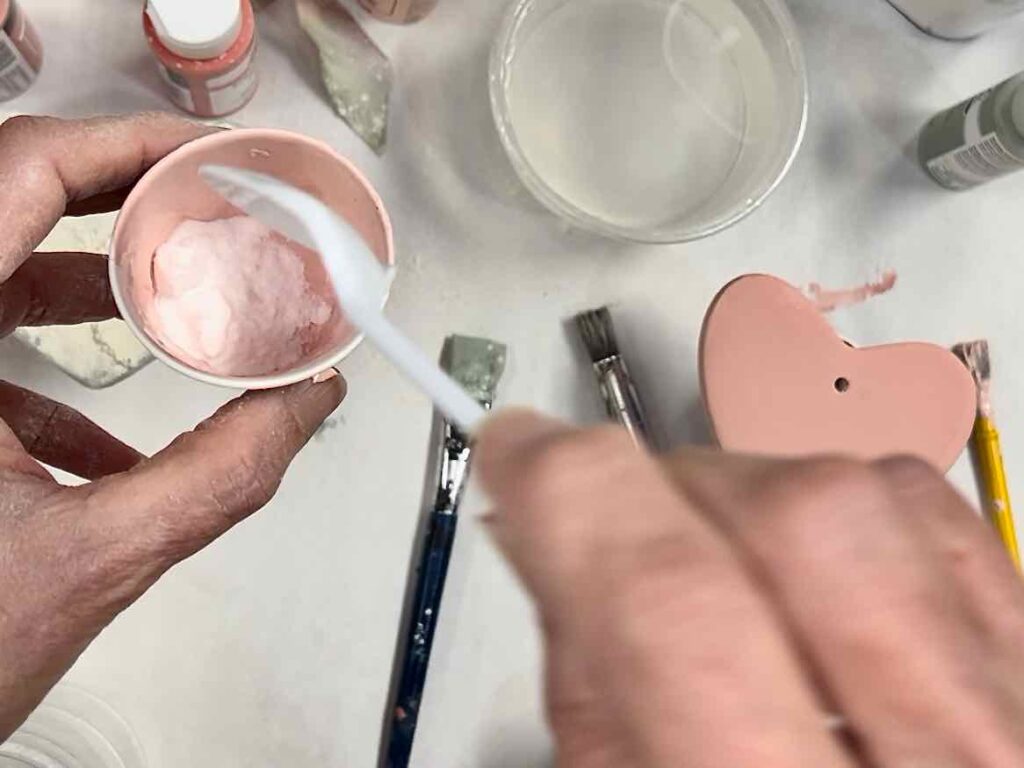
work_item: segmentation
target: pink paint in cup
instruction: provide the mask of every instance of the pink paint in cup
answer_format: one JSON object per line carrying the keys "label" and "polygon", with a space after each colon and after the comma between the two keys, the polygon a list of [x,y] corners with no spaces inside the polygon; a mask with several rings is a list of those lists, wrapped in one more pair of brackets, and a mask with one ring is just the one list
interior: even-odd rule
{"label": "pink paint in cup", "polygon": [[305,278],[311,290],[332,306],[331,315],[314,336],[304,340],[298,360],[286,368],[241,375],[229,375],[209,371],[192,356],[170,342],[161,328],[155,327],[153,309],[157,294],[155,255],[181,223],[187,220],[207,222],[237,217],[241,213],[210,188],[197,173],[202,164],[219,164],[247,169],[274,176],[313,194],[346,220],[359,233],[383,265],[395,265],[391,224],[380,197],[360,171],[326,144],[293,132],[265,129],[236,129],[205,136],[180,147],[152,167],[135,186],[118,216],[111,245],[110,276],[113,294],[123,319],[154,356],[181,373],[205,383],[240,389],[269,389],[312,378],[337,365],[363,340],[338,306],[319,255],[295,244],[290,244],[302,262]]}

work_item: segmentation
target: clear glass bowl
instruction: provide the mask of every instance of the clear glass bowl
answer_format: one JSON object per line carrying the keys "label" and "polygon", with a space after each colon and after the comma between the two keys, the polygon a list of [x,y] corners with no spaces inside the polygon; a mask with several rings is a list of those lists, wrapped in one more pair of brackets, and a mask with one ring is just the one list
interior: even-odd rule
{"label": "clear glass bowl", "polygon": [[62,684],[55,687],[21,727],[6,741],[0,744],[0,768],[146,768],[144,753],[137,739],[125,721],[100,699],[72,685]]}
{"label": "clear glass bowl", "polygon": [[729,226],[754,210],[783,179],[802,141],[807,117],[807,77],[794,22],[781,0],[513,0],[490,57],[490,91],[493,112],[501,139],[521,180],[544,205],[576,226],[614,238],[653,243],[682,242],[705,236]]}

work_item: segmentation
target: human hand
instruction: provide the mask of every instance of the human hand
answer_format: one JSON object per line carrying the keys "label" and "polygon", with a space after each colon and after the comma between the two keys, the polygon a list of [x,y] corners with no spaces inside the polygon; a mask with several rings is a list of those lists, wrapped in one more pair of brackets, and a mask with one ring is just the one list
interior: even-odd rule
{"label": "human hand", "polygon": [[[198,550],[271,499],[291,459],[344,397],[345,382],[340,376],[319,384],[303,383],[285,389],[244,395],[149,460],[70,408],[7,383],[0,385],[0,743],[15,729],[90,642],[116,616],[174,564]],[[179,145],[213,130],[166,115],[151,114],[70,122],[46,118],[14,118],[0,128],[0,336],[21,325],[65,324],[110,318],[117,314],[108,284],[105,256],[90,254],[31,254],[62,215],[115,210],[135,180],[151,165]],[[36,459],[94,481],[73,489],[58,485]]]}
{"label": "human hand", "polygon": [[[556,738],[559,768],[868,768],[980,768],[1024,765],[1024,587],[997,539],[938,473],[916,460],[897,458],[871,463],[833,458],[793,461],[758,459],[689,448],[663,460],[639,452],[618,428],[577,431],[533,414],[498,414],[485,427],[479,443],[478,470],[497,507],[488,526],[536,602],[546,647],[548,715]],[[841,715],[843,727],[829,729],[825,712]]]}

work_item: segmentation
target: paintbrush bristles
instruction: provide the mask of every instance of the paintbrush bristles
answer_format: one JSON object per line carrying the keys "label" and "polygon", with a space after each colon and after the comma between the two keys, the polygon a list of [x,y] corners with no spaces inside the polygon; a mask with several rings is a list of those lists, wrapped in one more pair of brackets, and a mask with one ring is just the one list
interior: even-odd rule
{"label": "paintbrush bristles", "polygon": [[581,337],[593,363],[598,363],[619,356],[619,350],[610,313],[606,306],[601,308],[580,313],[575,316],[574,320]]}
{"label": "paintbrush bristles", "polygon": [[992,412],[989,392],[990,388],[991,366],[988,344],[987,340],[977,340],[958,344],[953,347],[953,352],[965,365],[975,381],[978,391],[978,412],[990,418]]}
{"label": "paintbrush bristles", "polygon": [[990,380],[991,370],[988,343],[985,339],[957,344],[952,350],[964,363],[977,383]]}
{"label": "paintbrush bristles", "polygon": [[441,357],[441,367],[476,400],[488,407],[494,402],[497,388],[505,369],[507,357],[507,347],[491,339],[453,335],[446,338]]}

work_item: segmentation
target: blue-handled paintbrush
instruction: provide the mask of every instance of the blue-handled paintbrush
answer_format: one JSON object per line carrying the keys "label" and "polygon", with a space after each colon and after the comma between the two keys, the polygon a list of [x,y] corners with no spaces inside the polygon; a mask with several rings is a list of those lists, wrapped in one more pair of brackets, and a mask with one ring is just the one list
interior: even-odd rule
{"label": "blue-handled paintbrush", "polygon": [[[416,572],[413,581],[413,598],[400,631],[403,643],[400,647],[397,685],[389,702],[382,744],[381,764],[386,768],[405,768],[409,764],[448,567],[454,545],[459,503],[468,479],[472,450],[469,440],[455,425],[445,419],[441,431],[438,488],[427,523],[427,530],[416,563]],[[441,361],[443,369],[487,410],[491,407],[506,361],[506,347],[490,340],[460,336],[447,338]]]}

